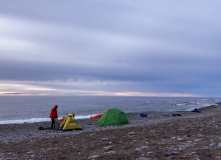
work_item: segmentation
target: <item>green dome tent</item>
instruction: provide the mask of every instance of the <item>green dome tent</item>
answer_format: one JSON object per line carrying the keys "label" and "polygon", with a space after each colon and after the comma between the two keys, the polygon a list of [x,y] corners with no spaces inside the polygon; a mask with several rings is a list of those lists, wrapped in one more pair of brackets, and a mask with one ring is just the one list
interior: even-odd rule
{"label": "green dome tent", "polygon": [[128,120],[126,115],[122,110],[115,108],[111,108],[113,109],[110,109],[103,114],[99,119],[96,124],[99,125],[107,126],[114,125],[119,125],[128,124]]}

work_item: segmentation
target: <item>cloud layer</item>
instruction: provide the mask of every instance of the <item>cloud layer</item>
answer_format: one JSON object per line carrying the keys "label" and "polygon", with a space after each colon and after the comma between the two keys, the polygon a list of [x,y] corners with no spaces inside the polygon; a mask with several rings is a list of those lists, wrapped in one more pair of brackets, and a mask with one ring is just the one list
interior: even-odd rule
{"label": "cloud layer", "polygon": [[0,94],[49,95],[118,95],[151,96],[220,96],[220,54],[221,47],[219,43],[221,37],[219,16],[221,12],[219,8],[221,2],[195,1],[179,1],[170,0],[166,2],[161,0],[155,1],[141,1],[137,2],[127,1],[111,1],[107,2],[98,0],[92,1],[46,1],[41,0],[35,2],[26,0],[14,1],[9,0],[1,3],[0,10],[0,75],[1,88]]}

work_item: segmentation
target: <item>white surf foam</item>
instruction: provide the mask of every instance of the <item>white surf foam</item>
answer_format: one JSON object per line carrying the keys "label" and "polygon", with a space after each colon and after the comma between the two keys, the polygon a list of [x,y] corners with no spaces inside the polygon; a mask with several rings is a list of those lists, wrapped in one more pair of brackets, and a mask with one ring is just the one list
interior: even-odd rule
{"label": "white surf foam", "polygon": [[0,124],[14,124],[29,123],[33,123],[37,122],[50,121],[50,118],[32,118],[30,119],[16,120],[10,120],[0,121]]}
{"label": "white surf foam", "polygon": [[[0,124],[16,124],[29,123],[33,123],[42,122],[51,121],[51,119],[49,118],[32,118],[30,119],[26,119],[14,120],[10,120],[0,121]],[[86,116],[75,116],[76,121],[78,119],[88,119],[92,116],[95,116],[93,115],[88,115]],[[62,118],[64,117],[59,117]]]}

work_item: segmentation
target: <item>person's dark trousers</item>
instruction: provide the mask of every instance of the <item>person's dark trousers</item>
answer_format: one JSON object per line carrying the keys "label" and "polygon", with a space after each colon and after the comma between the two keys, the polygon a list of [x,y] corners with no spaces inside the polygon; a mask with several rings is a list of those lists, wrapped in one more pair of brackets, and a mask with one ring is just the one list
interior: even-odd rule
{"label": "person's dark trousers", "polygon": [[55,129],[55,120],[53,119],[51,119],[52,123],[51,121],[51,129]]}

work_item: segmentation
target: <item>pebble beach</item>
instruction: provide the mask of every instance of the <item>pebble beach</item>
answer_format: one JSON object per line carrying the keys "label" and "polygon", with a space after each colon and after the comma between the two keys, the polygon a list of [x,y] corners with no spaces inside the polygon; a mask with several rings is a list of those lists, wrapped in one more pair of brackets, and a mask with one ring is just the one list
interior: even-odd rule
{"label": "pebble beach", "polygon": [[[188,159],[199,160],[208,159],[215,160],[221,159],[221,104],[207,107],[201,109],[202,113],[196,113],[188,111],[172,112],[183,116],[171,116],[172,113],[168,112],[147,112],[148,117],[142,117],[138,114],[127,114],[129,124],[118,126],[100,126],[96,125],[97,119],[80,119],[76,121],[84,130],[61,131],[49,130],[39,130],[39,123],[19,124],[10,124],[0,125],[0,160],[16,159],[21,160],[31,159],[56,160],[64,159],[69,160],[77,159],[82,160],[90,159],[97,160],[108,159],[112,160],[121,159],[129,160],[176,159]],[[50,122],[42,122],[41,125],[45,126],[50,126]]]}

